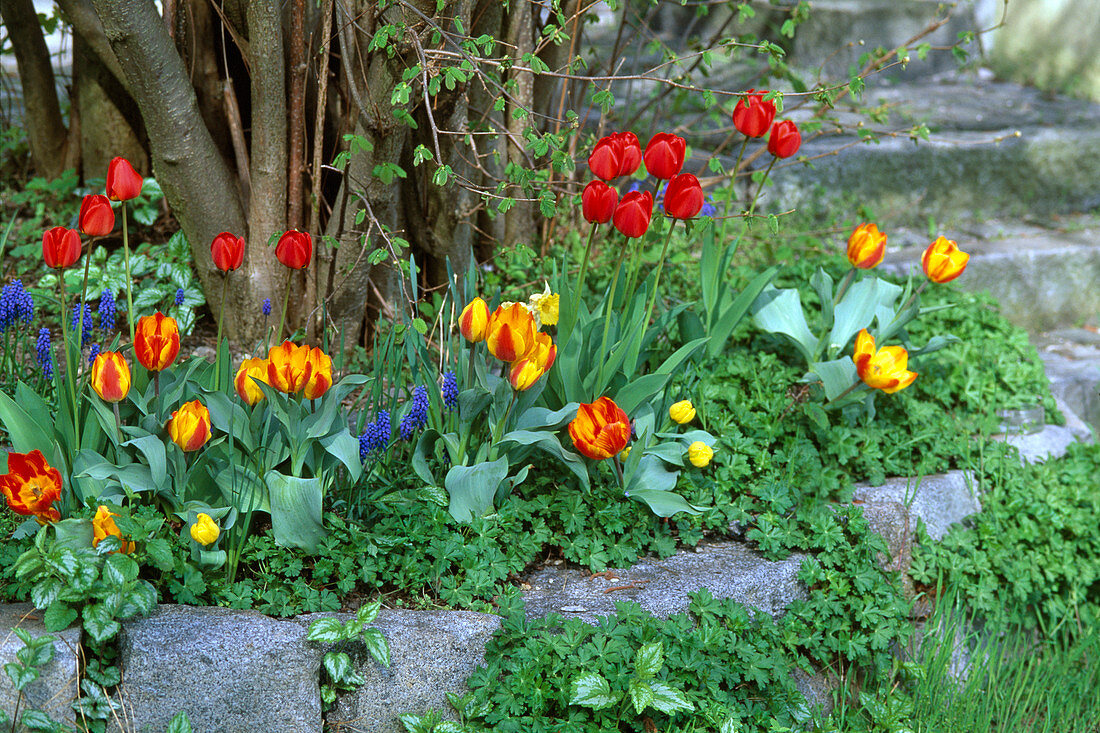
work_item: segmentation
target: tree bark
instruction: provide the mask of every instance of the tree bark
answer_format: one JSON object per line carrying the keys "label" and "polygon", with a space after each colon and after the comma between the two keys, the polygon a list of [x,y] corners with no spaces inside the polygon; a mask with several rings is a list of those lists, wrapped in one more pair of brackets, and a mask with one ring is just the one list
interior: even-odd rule
{"label": "tree bark", "polygon": [[[141,110],[149,137],[155,175],[191,246],[195,265],[206,293],[220,292],[221,279],[209,256],[209,244],[220,231],[246,232],[246,220],[233,174],[220,155],[203,121],[187,73],[155,7],[150,0],[93,0],[106,36],[129,82],[132,93]],[[260,333],[262,317],[257,308],[251,324],[247,310],[237,311],[240,318],[226,319],[231,334]],[[241,305],[243,288],[233,288],[233,305]],[[212,302],[215,312],[219,304]]]}
{"label": "tree bark", "polygon": [[69,155],[68,131],[61,114],[49,52],[32,0],[4,0],[0,5],[0,14],[7,29],[16,59],[22,89],[25,112],[25,127],[27,131],[32,159],[37,170],[51,180],[74,164]]}

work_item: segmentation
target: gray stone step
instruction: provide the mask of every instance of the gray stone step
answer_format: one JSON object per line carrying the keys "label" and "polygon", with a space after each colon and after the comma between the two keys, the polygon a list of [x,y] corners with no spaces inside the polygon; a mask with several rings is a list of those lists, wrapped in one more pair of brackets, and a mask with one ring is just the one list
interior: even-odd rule
{"label": "gray stone step", "polygon": [[[42,621],[42,613],[28,603],[14,604],[0,604],[0,709],[12,716],[17,704],[20,711],[35,709],[45,712],[57,722],[75,724],[75,714],[70,705],[77,693],[82,630],[78,625],[60,632],[47,632]],[[54,638],[54,656],[51,662],[39,668],[39,678],[27,686],[21,700],[3,666],[16,661],[18,652],[25,645],[14,632],[15,627],[23,629],[36,639],[48,634]],[[21,733],[29,730],[18,725],[15,730]]]}

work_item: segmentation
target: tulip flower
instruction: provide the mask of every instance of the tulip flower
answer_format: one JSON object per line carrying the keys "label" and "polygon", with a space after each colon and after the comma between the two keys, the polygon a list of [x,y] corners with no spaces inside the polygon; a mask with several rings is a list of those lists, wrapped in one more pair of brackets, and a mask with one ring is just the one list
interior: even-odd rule
{"label": "tulip flower", "polygon": [[36,449],[27,454],[12,452],[8,454],[8,473],[0,477],[0,488],[10,509],[17,514],[25,516],[34,516],[37,522],[43,525],[60,520],[60,514],[53,504],[61,499],[62,481],[60,472],[47,463],[41,451]]}
{"label": "tulip flower", "polygon": [[135,543],[126,541],[123,537],[113,518],[119,515],[112,512],[105,506],[99,505],[95,516],[92,521],[93,533],[93,547],[97,547],[99,543],[109,536],[119,537],[120,543],[120,548],[118,552],[127,553],[132,552]]}
{"label": "tulip flower", "polygon": [[210,546],[217,540],[220,535],[220,528],[207,513],[197,513],[196,520],[190,527],[190,535],[197,543],[206,547]]}
{"label": "tulip flower", "polygon": [[856,339],[853,357],[860,379],[869,386],[889,394],[896,392],[912,384],[919,374],[907,370],[908,352],[901,346],[884,347],[876,351],[874,338],[868,333],[866,329],[862,329]]}
{"label": "tulip flower", "polygon": [[215,237],[211,245],[211,256],[216,267],[223,272],[229,272],[242,267],[245,245],[243,237],[238,237],[228,232],[222,232]]}
{"label": "tulip flower", "polygon": [[108,197],[101,195],[85,195],[82,201],[79,217],[79,228],[82,233],[88,236],[100,236],[108,234],[114,229],[115,216]]}
{"label": "tulip flower", "polygon": [[767,146],[768,151],[777,158],[787,158],[793,156],[798,150],[801,144],[801,136],[796,124],[790,120],[785,120],[773,125]]}
{"label": "tulip flower", "polygon": [[685,424],[691,422],[696,416],[696,411],[690,400],[683,400],[673,404],[669,410],[669,415],[672,420],[678,424]]}
{"label": "tulip flower", "polygon": [[517,391],[524,391],[533,386],[546,371],[538,364],[536,359],[528,357],[513,363],[510,368],[508,377],[511,385]]}
{"label": "tulip flower", "polygon": [[523,304],[515,303],[508,307],[500,306],[490,317],[486,331],[486,344],[489,351],[495,358],[511,363],[524,358],[536,342],[536,327],[533,316]]}
{"label": "tulip flower", "polygon": [[599,180],[593,180],[582,190],[582,214],[585,220],[591,223],[605,224],[611,220],[619,200],[618,193],[614,188]]}
{"label": "tulip flower", "polygon": [[556,346],[549,335],[538,331],[535,336],[535,343],[527,354],[525,358],[531,358],[543,371],[548,371],[552,366],[556,358]]}
{"label": "tulip flower", "polygon": [[463,310],[460,315],[459,322],[460,331],[465,338],[472,343],[477,343],[485,340],[490,313],[486,302],[479,297],[473,299]]}
{"label": "tulip flower", "polygon": [[114,157],[109,164],[106,180],[106,194],[109,199],[115,201],[124,201],[134,199],[141,194],[143,179],[141,175],[136,172],[128,160],[121,157]]}
{"label": "tulip flower", "polygon": [[692,174],[680,174],[671,178],[665,192],[664,199],[664,208],[667,215],[672,218],[679,219],[689,219],[695,217],[702,209],[705,197],[698,179]]}
{"label": "tulip flower", "polygon": [[881,263],[884,257],[887,235],[879,231],[875,223],[863,223],[856,227],[848,239],[847,258],[853,267],[863,269],[870,269]]}
{"label": "tulip flower", "polygon": [[264,393],[256,383],[257,380],[268,385],[268,363],[267,359],[253,358],[244,360],[237,371],[234,381],[234,386],[239,397],[249,406],[253,406],[265,397]]}
{"label": "tulip flower", "polygon": [[76,230],[63,227],[53,227],[43,233],[43,258],[48,267],[62,269],[71,266],[79,259],[81,251],[81,243],[79,234]]}
{"label": "tulip flower", "polygon": [[124,399],[130,390],[131,382],[131,372],[125,360],[121,354],[116,352],[102,352],[96,356],[91,372],[91,385],[99,397],[107,403],[116,403]]}
{"label": "tulip flower", "polygon": [[611,138],[621,144],[620,157],[620,166],[617,176],[629,176],[638,170],[643,158],[639,140],[633,132],[624,131],[611,134]]}
{"label": "tulip flower", "polygon": [[584,455],[594,460],[602,460],[619,454],[626,446],[630,439],[631,429],[627,415],[610,397],[603,396],[593,403],[579,405],[577,415],[569,425],[569,433],[576,448]]}
{"label": "tulip flower", "polygon": [[195,451],[202,447],[209,439],[211,435],[211,423],[209,411],[199,400],[193,400],[182,405],[178,410],[174,411],[167,425],[168,432],[171,440],[175,443],[185,452]]}
{"label": "tulip flower", "polygon": [[298,346],[289,341],[284,341],[281,345],[270,348],[268,356],[268,384],[278,390],[288,394],[296,394],[302,390],[310,378],[313,366],[310,357],[310,348],[306,346]]}
{"label": "tulip flower", "polygon": [[688,453],[688,457],[693,466],[700,468],[706,467],[710,462],[714,455],[713,449],[705,443],[701,441],[695,441],[689,446]]}
{"label": "tulip flower", "polygon": [[180,346],[180,338],[177,324],[174,318],[165,315],[158,311],[153,315],[140,318],[137,325],[134,346],[134,354],[139,363],[151,372],[160,372],[172,364],[178,354]]}
{"label": "tulip flower", "polygon": [[309,376],[303,387],[303,397],[307,399],[318,399],[331,387],[333,378],[332,371],[332,361],[330,356],[326,354],[318,347],[314,347],[308,350],[307,359],[309,366]]}
{"label": "tulip flower", "polygon": [[557,325],[559,318],[560,294],[551,292],[548,283],[543,293],[538,293],[531,295],[528,302],[530,310],[537,316],[538,325]]}
{"label": "tulip flower", "polygon": [[280,237],[276,247],[276,257],[284,265],[292,269],[301,269],[309,265],[313,252],[311,234],[295,230],[289,230]]}
{"label": "tulip flower", "polygon": [[968,263],[969,254],[959,250],[956,242],[940,236],[924,251],[921,262],[923,270],[930,280],[938,284],[942,284],[953,280],[963,273]]}
{"label": "tulip flower", "polygon": [[622,163],[623,154],[621,141],[610,136],[606,136],[598,140],[588,158],[588,165],[594,176],[605,181],[608,181],[618,176]]}
{"label": "tulip flower", "polygon": [[732,120],[737,130],[749,138],[757,138],[766,134],[771,126],[776,114],[775,102],[763,100],[768,90],[757,91],[750,88],[746,94],[745,98],[739,100],[732,114]]}
{"label": "tulip flower", "polygon": [[643,158],[648,172],[656,178],[667,180],[679,173],[683,165],[686,152],[686,141],[681,137],[668,133],[657,133],[651,139],[645,150]]}
{"label": "tulip flower", "polygon": [[643,236],[649,228],[652,215],[653,199],[649,192],[632,191],[624,195],[615,210],[613,217],[613,223],[617,230],[627,237],[637,238]]}

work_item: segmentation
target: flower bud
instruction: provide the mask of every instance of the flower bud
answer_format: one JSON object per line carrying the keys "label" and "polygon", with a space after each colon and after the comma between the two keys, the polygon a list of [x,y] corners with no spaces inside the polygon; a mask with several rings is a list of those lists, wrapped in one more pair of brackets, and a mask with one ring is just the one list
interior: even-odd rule
{"label": "flower bud", "polygon": [[875,223],[863,223],[856,227],[848,239],[847,258],[852,266],[861,269],[868,269],[873,268],[880,264],[884,258],[887,235],[879,231]]}
{"label": "flower bud", "polygon": [[714,455],[714,450],[705,443],[701,441],[695,441],[689,446],[688,453],[688,457],[693,466],[700,468],[706,467],[711,461]]}
{"label": "flower bud", "polygon": [[463,310],[460,315],[459,322],[460,331],[465,338],[472,343],[477,343],[485,340],[487,333],[487,327],[490,316],[488,305],[479,297],[471,301]]}
{"label": "flower bud", "polygon": [[938,284],[942,284],[953,280],[963,273],[968,263],[970,255],[958,249],[956,242],[940,236],[925,250],[922,256],[922,268],[930,280]]}
{"label": "flower bud", "polygon": [[193,540],[205,547],[212,545],[220,535],[220,529],[208,514],[204,513],[199,513],[190,528],[190,534]]}
{"label": "flower bud", "polygon": [[673,404],[670,408],[669,413],[671,419],[678,424],[687,424],[696,418],[696,412],[690,400],[683,400]]}

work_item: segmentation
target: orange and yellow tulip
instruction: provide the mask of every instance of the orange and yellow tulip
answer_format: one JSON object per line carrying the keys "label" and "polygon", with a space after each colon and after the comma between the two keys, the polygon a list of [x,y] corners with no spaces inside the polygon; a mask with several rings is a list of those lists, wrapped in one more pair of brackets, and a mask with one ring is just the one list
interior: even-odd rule
{"label": "orange and yellow tulip", "polygon": [[610,397],[602,396],[595,403],[579,405],[577,416],[569,425],[569,433],[577,449],[584,455],[594,460],[602,460],[617,455],[626,447],[631,435],[631,428],[628,416]]}
{"label": "orange and yellow tulip", "polygon": [[508,378],[510,383],[516,391],[525,391],[535,384],[538,380],[544,374],[546,370],[539,365],[535,359],[528,357],[515,362],[510,366]]}
{"label": "orange and yellow tulip", "polygon": [[884,258],[887,235],[879,231],[875,223],[863,223],[856,227],[848,239],[847,258],[852,266],[861,269],[871,269],[880,264]]}
{"label": "orange and yellow tulip", "polygon": [[500,306],[490,317],[487,327],[486,344],[490,353],[496,358],[506,362],[514,362],[525,357],[535,343],[537,330],[535,321],[529,310],[522,304],[516,303],[506,308]]}
{"label": "orange and yellow tulip", "polygon": [[883,347],[876,351],[874,338],[863,328],[856,339],[853,357],[860,379],[869,386],[889,394],[897,392],[913,383],[918,374],[907,370],[908,355],[904,347],[896,346]]}
{"label": "orange and yellow tulip", "polygon": [[195,400],[183,404],[178,410],[174,411],[167,425],[169,436],[184,452],[191,452],[199,449],[208,441],[211,435],[211,424],[209,411],[201,402]]}
{"label": "orange and yellow tulip", "polygon": [[310,348],[306,346],[298,346],[289,341],[284,341],[281,345],[270,348],[268,358],[268,383],[274,388],[288,394],[296,394],[302,390],[310,379],[312,372],[312,363],[310,359]]}
{"label": "orange and yellow tulip", "polygon": [[237,393],[243,401],[252,406],[264,399],[265,395],[254,379],[268,385],[268,363],[266,359],[253,358],[244,360],[241,364],[235,377],[234,383]]}
{"label": "orange and yellow tulip", "polygon": [[91,385],[99,397],[106,402],[111,403],[119,402],[127,396],[131,386],[131,372],[125,360],[121,354],[116,352],[101,352],[96,358],[91,369]]}
{"label": "orange and yellow tulip", "polygon": [[9,507],[17,514],[27,516],[34,516],[37,522],[42,525],[60,520],[60,514],[53,504],[60,499],[63,484],[60,472],[48,464],[40,450],[34,450],[27,454],[13,452],[8,454],[8,473],[0,477],[0,490],[3,494]]}
{"label": "orange and yellow tulip", "polygon": [[459,322],[460,331],[465,338],[473,344],[485,340],[490,313],[486,302],[479,297],[472,300],[463,310],[460,315]]}
{"label": "orange and yellow tulip", "polygon": [[333,378],[332,371],[332,361],[330,356],[326,354],[318,347],[314,347],[308,350],[309,376],[303,387],[303,396],[307,399],[318,399],[331,387]]}
{"label": "orange and yellow tulip", "polygon": [[148,370],[154,372],[162,371],[172,364],[178,354],[180,347],[180,337],[177,323],[174,318],[165,315],[159,311],[153,315],[140,318],[136,327],[134,346],[134,354],[139,363]]}
{"label": "orange and yellow tulip", "polygon": [[95,547],[108,536],[117,536],[120,541],[120,552],[128,553],[134,548],[134,543],[126,541],[123,537],[113,518],[118,515],[112,512],[105,506],[99,505],[95,516],[92,521],[93,531],[93,547]]}
{"label": "orange and yellow tulip", "polygon": [[923,270],[930,280],[938,284],[942,284],[950,281],[962,274],[968,264],[969,254],[959,250],[956,242],[940,236],[924,251],[921,262]]}

